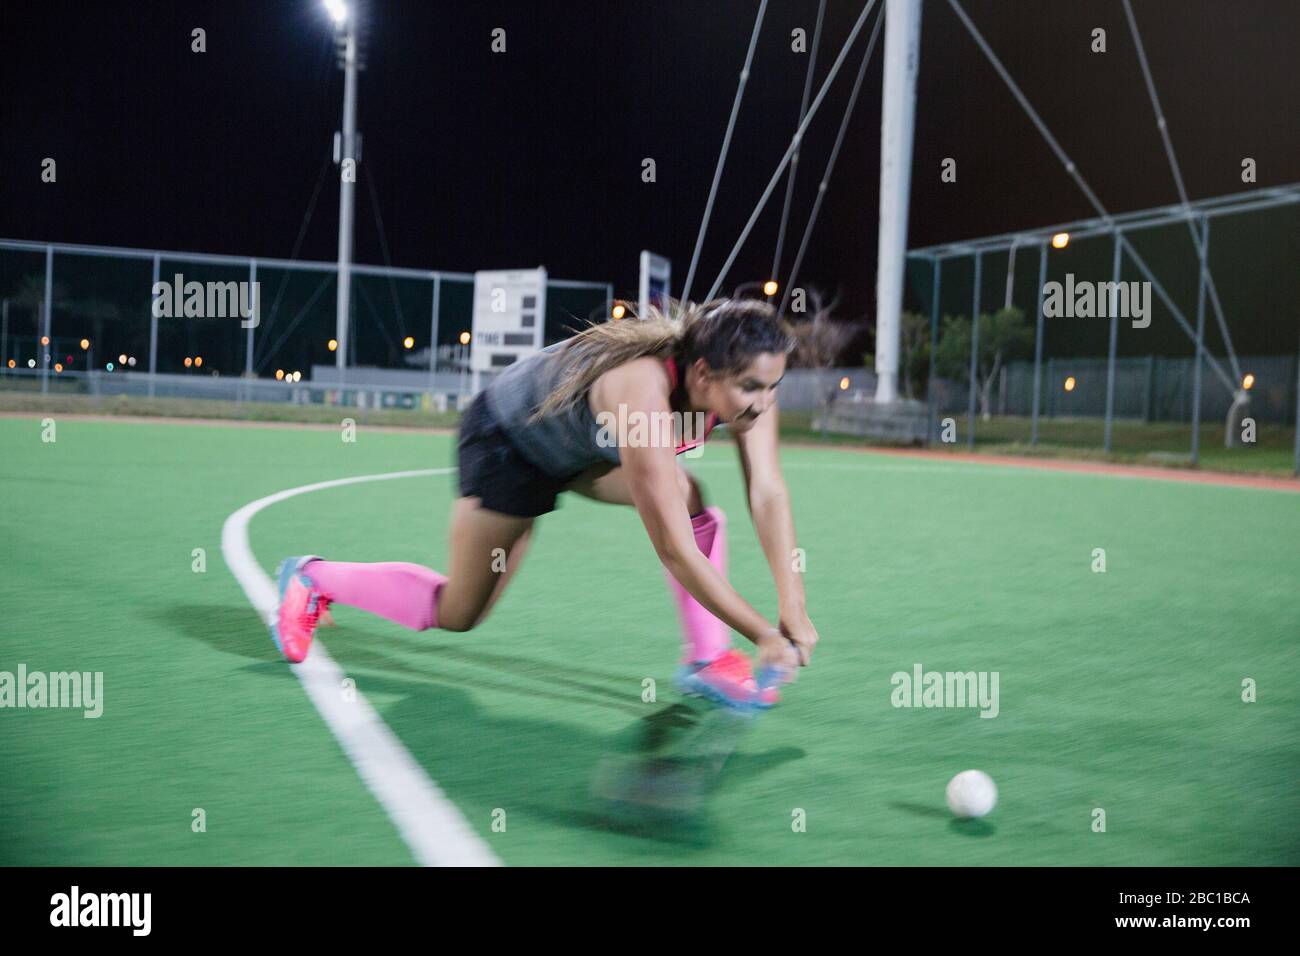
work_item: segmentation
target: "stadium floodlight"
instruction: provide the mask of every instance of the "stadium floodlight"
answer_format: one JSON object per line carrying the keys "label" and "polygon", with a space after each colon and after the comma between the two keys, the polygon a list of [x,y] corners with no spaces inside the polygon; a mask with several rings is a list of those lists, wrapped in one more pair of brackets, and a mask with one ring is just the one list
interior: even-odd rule
{"label": "stadium floodlight", "polygon": [[347,20],[348,14],[348,10],[346,4],[341,0],[324,0],[324,6],[336,26],[340,26]]}
{"label": "stadium floodlight", "polygon": [[769,280],[764,283],[763,289],[765,296],[770,297],[774,296],[778,290],[779,284],[774,280]]}
{"label": "stadium floodlight", "polygon": [[612,310],[612,318],[616,320],[624,318],[626,311],[625,307],[621,302],[616,304],[615,304]]}
{"label": "stadium floodlight", "polygon": [[1067,231],[1052,235],[1051,244],[1054,249],[1063,249],[1067,247],[1070,239],[1070,235]]}
{"label": "stadium floodlight", "polygon": [[1252,388],[1255,383],[1255,376],[1251,373],[1247,373],[1243,378],[1242,385],[1243,389],[1248,390]]}

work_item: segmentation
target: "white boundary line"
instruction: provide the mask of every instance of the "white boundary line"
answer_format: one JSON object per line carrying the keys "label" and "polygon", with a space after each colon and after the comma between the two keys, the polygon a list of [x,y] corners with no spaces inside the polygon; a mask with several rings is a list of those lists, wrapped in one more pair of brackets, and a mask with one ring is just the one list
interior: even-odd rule
{"label": "white boundary line", "polygon": [[[357,771],[392,820],[419,864],[429,866],[494,866],[502,863],[384,722],[358,689],[352,702],[345,701],[342,692],[343,673],[317,637],[304,663],[289,665]],[[264,623],[269,626],[279,600],[276,586],[254,559],[248,540],[248,526],[254,515],[271,505],[302,494],[358,483],[449,474],[452,467],[359,476],[320,482],[278,492],[245,505],[227,518],[222,528],[222,550],[225,561]]]}

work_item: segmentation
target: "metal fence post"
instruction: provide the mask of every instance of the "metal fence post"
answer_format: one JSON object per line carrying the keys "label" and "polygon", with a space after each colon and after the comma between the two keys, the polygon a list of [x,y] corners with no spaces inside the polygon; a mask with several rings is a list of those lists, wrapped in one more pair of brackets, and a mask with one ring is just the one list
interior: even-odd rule
{"label": "metal fence post", "polygon": [[157,310],[153,306],[152,292],[160,280],[160,255],[155,253],[153,257],[153,266],[150,302],[150,340],[149,363],[148,394],[151,398],[155,396],[155,381],[156,377],[158,322]]}
{"label": "metal fence post", "polygon": [[431,392],[436,388],[436,372],[438,341],[441,275],[436,272],[433,279],[431,318],[430,345],[430,373],[429,380]]}
{"label": "metal fence post", "polygon": [[1149,424],[1151,420],[1154,355],[1148,353],[1145,364],[1145,384],[1143,398],[1143,411],[1142,415],[1144,424]]}
{"label": "metal fence post", "polygon": [[1032,406],[1031,437],[1031,446],[1036,446],[1038,441],[1038,428],[1041,386],[1041,369],[1044,332],[1044,289],[1046,282],[1047,258],[1047,245],[1044,241],[1040,246],[1040,264],[1038,285],[1036,296],[1038,303],[1036,321]]}
{"label": "metal fence post", "polygon": [[972,313],[972,338],[969,376],[968,419],[968,430],[967,443],[969,448],[973,448],[975,432],[977,363],[979,330],[979,316],[982,268],[982,253],[977,251],[975,255],[973,304]]}
{"label": "metal fence post", "polygon": [[1297,395],[1295,425],[1295,440],[1293,472],[1297,477],[1300,477],[1300,351],[1297,352],[1297,372],[1296,389]]}
{"label": "metal fence post", "polygon": [[1199,464],[1201,398],[1202,382],[1202,354],[1204,346],[1204,328],[1207,275],[1207,253],[1209,229],[1209,219],[1202,221],[1202,237],[1199,266],[1196,342],[1193,376],[1193,396],[1191,414],[1192,429],[1191,462],[1194,467]]}
{"label": "metal fence post", "polygon": [[934,270],[932,288],[932,311],[930,329],[930,349],[929,372],[927,383],[927,409],[929,422],[927,436],[927,444],[933,442],[936,431],[935,387],[936,355],[940,306],[939,300],[941,288],[941,259],[936,257],[933,261]]}
{"label": "metal fence post", "polygon": [[[46,245],[46,264],[44,294],[44,318],[42,335],[45,341],[39,344],[38,356],[42,356],[41,361],[41,388],[42,394],[48,394],[49,356],[53,349],[53,339],[51,334],[52,318],[52,282],[53,260],[53,245]],[[45,352],[48,348],[51,352]]]}
{"label": "metal fence post", "polygon": [[260,324],[261,315],[260,302],[260,291],[257,284],[257,261],[254,257],[249,259],[249,285],[250,301],[253,305],[254,316],[250,317],[250,324],[246,331],[245,356],[245,366],[241,391],[246,400],[251,396],[251,380],[253,372],[253,363],[255,347],[254,338],[254,332],[256,325]]}
{"label": "metal fence post", "polygon": [[1113,415],[1118,323],[1118,293],[1122,263],[1123,239],[1122,230],[1116,230],[1112,277],[1112,290],[1107,308],[1110,313],[1110,320],[1105,408],[1104,441],[1104,449],[1107,454],[1111,454],[1113,441]]}
{"label": "metal fence post", "polygon": [[1047,417],[1050,418],[1054,417],[1055,409],[1055,390],[1052,383],[1055,381],[1054,362],[1053,358],[1049,357],[1047,364],[1047,373],[1046,377],[1048,385],[1048,390]]}

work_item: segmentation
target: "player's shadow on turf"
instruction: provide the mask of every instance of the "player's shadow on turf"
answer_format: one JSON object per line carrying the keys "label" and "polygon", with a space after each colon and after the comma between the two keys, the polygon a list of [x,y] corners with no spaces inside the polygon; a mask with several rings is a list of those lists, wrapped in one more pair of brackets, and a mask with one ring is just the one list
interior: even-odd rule
{"label": "player's shadow on turf", "polygon": [[218,651],[262,662],[283,662],[283,658],[277,650],[266,627],[262,625],[258,616],[247,604],[234,607],[206,604],[202,605],[177,605],[157,606],[145,612],[147,616],[162,623],[170,629],[209,646]]}
{"label": "player's shadow on turf", "polygon": [[[498,662],[512,662],[504,656],[465,653],[456,648],[439,647],[432,654],[418,658],[400,657],[403,646],[389,640],[386,635],[341,628],[322,632],[321,638],[348,666],[372,668],[424,681],[432,680],[466,687],[563,702],[602,706],[633,714],[640,713],[643,707],[634,693],[618,689],[619,684],[639,690],[639,677],[627,675],[608,678],[601,682],[575,680],[558,667],[527,659],[513,658],[514,666],[498,666]],[[480,672],[465,673],[465,664]],[[518,682],[507,682],[513,678],[524,678]]]}
{"label": "player's shadow on turf", "polygon": [[[497,666],[512,660],[501,655],[464,653],[455,648],[437,648],[430,664],[413,665],[396,656],[396,648],[386,636],[343,627],[321,631],[322,641],[338,650],[349,666],[387,672],[440,686],[448,684],[529,697],[612,708],[627,714],[639,714],[643,708],[630,693],[605,684],[575,680],[556,666],[515,659],[517,666]],[[224,607],[212,605],[176,605],[159,608],[148,614],[171,629],[218,650],[258,662],[255,672],[288,678],[293,676],[256,614],[247,607]],[[534,684],[508,683],[476,674],[467,676],[462,670],[450,675],[437,666],[438,657],[532,679]],[[639,688],[639,678],[624,675],[606,678],[607,682],[632,683]]]}
{"label": "player's shadow on turf", "polygon": [[[655,823],[641,825],[612,818],[589,791],[599,759],[628,744],[621,734],[603,734],[589,729],[590,723],[551,722],[537,709],[520,708],[515,716],[494,716],[501,708],[479,708],[474,697],[459,686],[388,676],[370,676],[358,680],[358,689],[378,699],[398,697],[398,701],[382,707],[382,718],[490,844],[499,841],[507,847],[506,837],[493,832],[494,814],[501,810],[510,832],[531,818],[565,829],[636,835],[661,842],[668,851],[675,845],[698,848],[710,835],[688,827]],[[575,842],[568,863],[592,862]]]}
{"label": "player's shadow on turf", "polygon": [[[613,681],[622,682],[628,680],[628,674],[617,674],[585,668],[570,661],[547,660],[493,652],[466,646],[463,635],[441,633],[435,630],[427,634],[417,634],[411,635],[421,641],[420,650],[439,656],[444,656],[501,670],[520,673],[526,676],[538,676],[547,679],[571,680],[575,674],[605,683]],[[436,642],[427,639],[435,635],[447,638],[458,638],[461,643]],[[468,639],[477,643],[475,638]]]}

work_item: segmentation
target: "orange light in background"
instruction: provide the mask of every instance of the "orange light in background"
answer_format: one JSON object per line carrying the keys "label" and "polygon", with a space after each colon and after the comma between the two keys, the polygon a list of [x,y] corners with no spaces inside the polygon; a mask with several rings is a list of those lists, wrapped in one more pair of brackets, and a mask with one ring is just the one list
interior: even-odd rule
{"label": "orange light in background", "polygon": [[626,314],[626,308],[622,303],[618,303],[613,306],[611,314],[613,319],[618,320],[623,318]]}
{"label": "orange light in background", "polygon": [[850,379],[846,376],[841,378],[839,385],[840,390],[847,390],[850,386]]}
{"label": "orange light in background", "polygon": [[125,364],[127,361],[127,356],[124,352],[118,356],[118,364]]}
{"label": "orange light in background", "polygon": [[63,371],[63,367],[62,363],[55,363],[54,369],[56,373],[60,373]]}
{"label": "orange light in background", "polygon": [[192,367],[193,362],[192,357],[186,356],[183,363],[186,368]]}
{"label": "orange light in background", "polygon": [[90,343],[88,339],[84,338],[80,340],[80,347],[84,350],[88,350]]}
{"label": "orange light in background", "polygon": [[277,381],[283,380],[285,372],[281,369],[277,369],[275,373],[275,377]]}
{"label": "orange light in background", "polygon": [[768,280],[763,287],[764,294],[769,297],[774,296],[778,290],[779,286],[775,280]]}
{"label": "orange light in background", "polygon": [[1073,391],[1076,386],[1076,379],[1072,376],[1068,376],[1064,382],[1064,390],[1068,392]]}
{"label": "orange light in background", "polygon": [[16,367],[16,363],[14,359],[9,359],[7,363],[7,367],[11,369]]}
{"label": "orange light in background", "polygon": [[203,361],[201,356],[196,356],[194,360],[194,365],[196,368],[202,366]]}
{"label": "orange light in background", "polygon": [[403,344],[404,348],[410,350],[414,345],[414,338],[410,336],[404,337]]}
{"label": "orange light in background", "polygon": [[1243,389],[1248,390],[1252,388],[1255,383],[1255,376],[1248,372],[1243,378],[1242,385]]}
{"label": "orange light in background", "polygon": [[40,340],[42,346],[48,346],[50,340],[48,336],[42,336]]}
{"label": "orange light in background", "polygon": [[459,340],[460,344],[465,345],[469,344],[471,339],[471,334],[467,331],[463,331],[460,333]]}
{"label": "orange light in background", "polygon": [[1067,247],[1070,239],[1070,235],[1067,231],[1052,235],[1051,244],[1054,249],[1063,249]]}
{"label": "orange light in background", "polygon": [[334,339],[329,339],[327,346],[329,351],[334,352],[338,349],[338,342]]}

